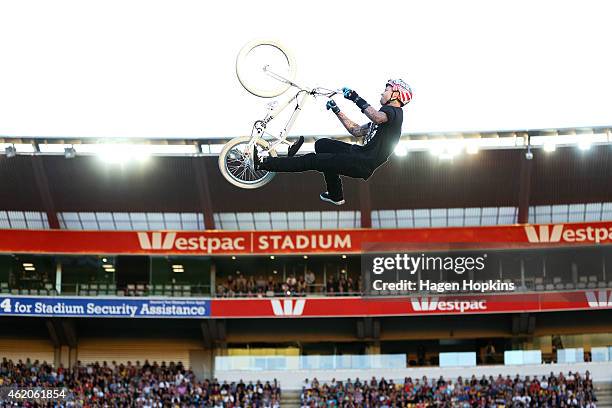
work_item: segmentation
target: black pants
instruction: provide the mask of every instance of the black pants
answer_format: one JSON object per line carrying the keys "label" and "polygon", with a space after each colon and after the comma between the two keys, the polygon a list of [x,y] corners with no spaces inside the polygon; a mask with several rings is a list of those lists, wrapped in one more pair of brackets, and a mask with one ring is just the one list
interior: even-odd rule
{"label": "black pants", "polygon": [[331,197],[335,199],[343,199],[342,183],[339,175],[366,179],[370,177],[376,166],[367,158],[353,151],[350,144],[336,140],[324,138],[315,142],[315,153],[309,153],[301,156],[289,157],[268,157],[262,163],[261,168],[272,172],[301,172],[311,170],[316,170],[324,173],[327,190]]}

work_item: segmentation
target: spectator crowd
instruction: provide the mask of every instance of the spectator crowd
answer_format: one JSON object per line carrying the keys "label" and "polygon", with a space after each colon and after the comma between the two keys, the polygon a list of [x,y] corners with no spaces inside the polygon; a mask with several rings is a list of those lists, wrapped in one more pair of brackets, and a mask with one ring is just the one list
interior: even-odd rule
{"label": "spectator crowd", "polygon": [[280,388],[277,382],[255,383],[219,383],[216,379],[199,381],[191,370],[186,369],[181,363],[157,364],[146,361],[142,364],[109,364],[105,362],[101,364],[78,365],[74,368],[54,367],[48,364],[30,360],[14,362],[3,358],[0,364],[0,388],[9,387],[20,387],[66,388],[71,396],[64,401],[49,401],[45,404],[37,405],[30,401],[25,401],[15,405],[0,398],[0,406],[45,407],[134,407],[146,408],[169,407],[203,407],[226,408],[241,407],[280,408]]}
{"label": "spectator crowd", "polygon": [[298,276],[294,274],[290,274],[284,279],[275,274],[267,277],[267,279],[262,275],[255,277],[237,273],[236,276],[230,275],[222,282],[217,287],[216,296],[221,297],[262,297],[285,296],[305,296],[308,294],[321,294],[331,296],[337,296],[354,295],[361,292],[359,280],[350,276],[345,273],[341,273],[336,276],[330,276],[324,284],[317,284],[313,271],[309,271]]}
{"label": "spectator crowd", "polygon": [[310,383],[307,379],[300,398],[302,407],[413,407],[417,408],[432,407],[458,407],[462,408],[485,407],[577,407],[596,408],[592,379],[588,371],[583,375],[573,373],[543,376],[539,378],[502,376],[477,379],[474,375],[468,379],[459,377],[456,381],[442,378],[429,380],[426,376],[421,379],[404,378],[403,383],[373,378],[369,381],[349,380],[344,382],[333,380],[329,383],[320,384],[315,378]]}

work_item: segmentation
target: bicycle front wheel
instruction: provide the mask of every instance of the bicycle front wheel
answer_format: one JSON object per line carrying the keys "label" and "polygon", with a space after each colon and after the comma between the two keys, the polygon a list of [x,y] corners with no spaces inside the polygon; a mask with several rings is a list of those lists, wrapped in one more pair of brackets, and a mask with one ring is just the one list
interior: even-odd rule
{"label": "bicycle front wheel", "polygon": [[281,77],[289,81],[294,81],[296,72],[296,65],[292,55],[287,49],[277,42],[268,40],[257,40],[248,43],[242,48],[238,55],[236,62],[236,72],[238,79],[243,87],[249,92],[260,97],[270,98],[275,97],[285,92],[291,85],[279,78]]}
{"label": "bicycle front wheel", "polygon": [[[252,152],[248,151],[250,137],[246,136],[232,139],[225,145],[220,154],[218,162],[220,170],[226,180],[235,186],[246,189],[253,189],[261,187],[270,182],[276,173],[263,170],[253,170],[251,165],[252,157]],[[268,142],[262,139],[257,139],[257,146],[258,152],[267,151],[271,156],[276,157],[277,155],[275,150],[270,150]]]}

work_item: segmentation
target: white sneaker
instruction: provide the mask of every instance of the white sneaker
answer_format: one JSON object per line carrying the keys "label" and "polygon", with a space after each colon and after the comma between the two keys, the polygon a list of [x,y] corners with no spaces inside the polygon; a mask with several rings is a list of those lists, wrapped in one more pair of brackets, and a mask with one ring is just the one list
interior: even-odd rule
{"label": "white sneaker", "polygon": [[345,203],[345,199],[335,200],[332,198],[331,198],[328,192],[325,192],[320,194],[320,199],[323,201],[328,202],[335,205],[341,205]]}

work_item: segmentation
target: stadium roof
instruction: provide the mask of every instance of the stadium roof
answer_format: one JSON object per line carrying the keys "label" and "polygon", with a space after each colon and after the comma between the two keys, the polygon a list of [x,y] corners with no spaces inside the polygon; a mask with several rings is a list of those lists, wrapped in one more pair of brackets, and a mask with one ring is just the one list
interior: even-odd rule
{"label": "stadium roof", "polygon": [[[323,178],[314,172],[295,175],[279,173],[271,183],[257,190],[241,190],[226,182],[218,170],[217,157],[211,154],[191,153],[161,154],[146,162],[135,161],[121,165],[104,163],[95,156],[77,153],[75,158],[64,157],[64,144],[87,145],[90,140],[70,141],[35,139],[3,139],[0,143],[30,145],[32,152],[18,151],[14,157],[4,154],[0,155],[0,210],[39,211],[47,214],[50,226],[57,226],[57,212],[158,212],[203,213],[207,229],[216,227],[213,214],[230,212],[321,211],[337,210],[361,212],[362,226],[367,226],[370,210],[429,208],[519,207],[519,221],[525,222],[528,206],[612,201],[612,150],[610,128],[524,131],[500,134],[406,135],[401,142],[410,143],[416,140],[435,140],[445,146],[452,140],[492,139],[512,138],[514,146],[480,147],[478,154],[465,154],[467,144],[451,154],[430,149],[436,155],[419,148],[402,156],[394,155],[386,165],[376,171],[368,182],[344,178],[347,205],[334,209],[317,198],[324,187]],[[146,142],[176,146],[199,146],[203,143],[218,144],[220,140],[180,140],[162,141],[155,139]],[[534,148],[533,161],[525,158],[526,144],[529,140]],[[61,145],[61,150],[41,152],[50,142]]]}

